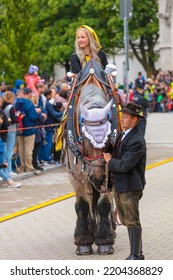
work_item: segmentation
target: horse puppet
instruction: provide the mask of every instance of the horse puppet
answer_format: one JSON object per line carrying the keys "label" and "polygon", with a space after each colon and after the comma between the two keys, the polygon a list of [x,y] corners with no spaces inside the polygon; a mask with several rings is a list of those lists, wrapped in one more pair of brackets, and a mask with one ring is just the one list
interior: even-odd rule
{"label": "horse puppet", "polygon": [[66,142],[67,146],[66,153],[66,163],[69,173],[70,181],[74,189],[76,196],[75,208],[77,216],[76,225],[74,235],[74,242],[77,247],[76,253],[80,255],[85,255],[93,253],[92,245],[96,243],[98,254],[109,254],[113,253],[113,247],[115,235],[115,230],[116,226],[113,219],[113,193],[112,188],[108,186],[108,181],[107,166],[103,157],[103,153],[111,143],[115,140],[119,126],[118,103],[116,94],[111,92],[114,90],[109,78],[106,74],[96,62],[93,61],[85,66],[83,72],[79,74],[74,82],[72,91],[69,102],[66,129]]}

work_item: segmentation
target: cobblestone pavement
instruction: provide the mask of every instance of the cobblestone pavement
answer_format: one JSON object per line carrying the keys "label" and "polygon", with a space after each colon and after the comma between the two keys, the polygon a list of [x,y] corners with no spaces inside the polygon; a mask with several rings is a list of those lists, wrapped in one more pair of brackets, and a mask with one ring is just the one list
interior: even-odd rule
{"label": "cobblestone pavement", "polygon": [[[1,250],[0,259],[70,259],[103,259],[124,259],[128,254],[129,247],[126,228],[120,225],[117,229],[117,236],[114,247],[115,251],[114,255],[104,256],[99,256],[95,254],[85,257],[76,256],[73,241],[73,235],[76,217],[74,209],[74,204],[75,198],[73,197],[21,216],[0,223],[0,230],[1,234],[0,245]],[[146,259],[173,259],[173,244],[172,240],[173,224],[173,208],[172,204],[173,190],[172,185],[173,177],[172,173],[173,161],[148,170],[146,172],[147,185],[140,205],[141,213],[141,220],[143,227],[143,245]],[[53,166],[38,176],[31,174],[26,174],[27,178],[25,178],[21,175],[16,176],[15,180],[22,179],[22,187],[19,189],[8,189],[1,181],[0,188],[0,218],[26,208],[42,203],[72,192],[74,192],[69,182],[67,173],[65,167],[59,167]],[[151,114],[148,119],[146,138],[148,152],[147,165],[162,161],[167,158],[173,157],[173,147],[172,142],[173,136],[172,121],[173,115],[171,114]]]}

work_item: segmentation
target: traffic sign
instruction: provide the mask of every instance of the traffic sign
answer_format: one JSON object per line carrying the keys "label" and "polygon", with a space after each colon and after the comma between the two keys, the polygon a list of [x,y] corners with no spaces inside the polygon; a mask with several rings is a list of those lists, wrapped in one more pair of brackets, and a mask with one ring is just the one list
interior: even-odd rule
{"label": "traffic sign", "polygon": [[128,19],[132,17],[132,12],[133,8],[132,4],[132,0],[120,0],[120,15],[121,19],[127,18]]}

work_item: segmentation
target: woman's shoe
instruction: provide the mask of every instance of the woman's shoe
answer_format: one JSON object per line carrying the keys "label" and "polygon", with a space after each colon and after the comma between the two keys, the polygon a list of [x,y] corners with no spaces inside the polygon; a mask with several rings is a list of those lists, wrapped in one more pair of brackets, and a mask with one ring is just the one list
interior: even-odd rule
{"label": "woman's shoe", "polygon": [[8,179],[7,182],[9,188],[17,188],[21,187],[21,182],[15,182],[11,179]]}
{"label": "woman's shoe", "polygon": [[10,173],[10,176],[14,176],[18,175],[18,174],[12,171],[8,173]]}

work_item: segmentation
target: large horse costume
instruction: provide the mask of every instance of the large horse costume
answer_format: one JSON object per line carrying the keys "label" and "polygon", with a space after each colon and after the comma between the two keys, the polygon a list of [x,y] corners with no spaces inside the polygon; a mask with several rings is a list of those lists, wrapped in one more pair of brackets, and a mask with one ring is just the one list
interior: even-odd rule
{"label": "large horse costume", "polygon": [[93,253],[92,245],[95,243],[98,247],[97,252],[100,254],[109,254],[113,253],[113,247],[115,235],[115,230],[116,226],[113,217],[114,210],[113,207],[113,193],[112,188],[108,181],[107,167],[103,157],[103,152],[107,150],[108,145],[114,144],[117,134],[120,129],[118,107],[120,103],[120,99],[114,88],[111,76],[106,74],[104,70],[92,59],[85,66],[79,74],[74,79],[67,111],[66,136],[66,164],[68,168],[70,181],[75,191],[76,195],[75,209],[77,216],[74,238],[75,245],[77,246],[76,253],[82,255]]}

